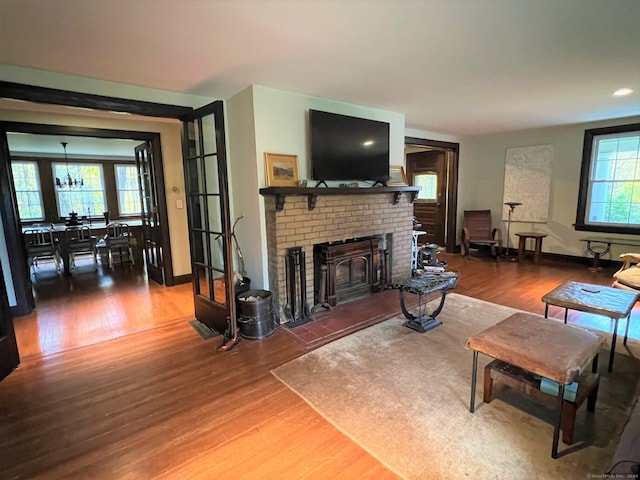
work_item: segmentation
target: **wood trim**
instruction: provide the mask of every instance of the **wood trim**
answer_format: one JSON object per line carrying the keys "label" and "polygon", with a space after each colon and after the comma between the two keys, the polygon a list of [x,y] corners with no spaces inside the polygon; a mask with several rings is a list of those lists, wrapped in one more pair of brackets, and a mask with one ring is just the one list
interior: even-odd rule
{"label": "wood trim", "polygon": [[0,97],[15,99],[39,103],[60,105],[92,109],[96,110],[128,113],[138,115],[162,118],[178,118],[192,111],[191,107],[181,106],[136,100],[100,95],[84,93],[17,83],[0,81]]}
{"label": "wood trim", "polygon": [[448,194],[446,200],[446,230],[445,234],[446,242],[445,248],[447,252],[452,253],[456,251],[457,247],[456,243],[457,233],[457,210],[459,159],[459,143],[425,139],[413,137],[405,137],[405,145],[414,145],[428,147],[444,150],[447,156],[446,161],[447,189]]}

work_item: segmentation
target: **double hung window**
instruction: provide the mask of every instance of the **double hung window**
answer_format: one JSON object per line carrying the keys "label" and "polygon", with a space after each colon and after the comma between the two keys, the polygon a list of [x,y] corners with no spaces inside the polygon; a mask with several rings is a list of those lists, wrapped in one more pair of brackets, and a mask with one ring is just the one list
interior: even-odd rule
{"label": "double hung window", "polygon": [[115,176],[119,210],[121,215],[141,215],[141,210],[140,193],[138,183],[137,169],[135,165],[115,165]]}
{"label": "double hung window", "polygon": [[55,190],[59,214],[63,217],[67,216],[70,212],[75,212],[82,216],[90,216],[101,215],[106,210],[105,191],[103,171],[101,164],[78,163],[52,163],[53,178],[67,178],[67,174],[73,179],[82,179],[83,187],[56,187]]}
{"label": "double hung window", "polygon": [[19,215],[22,220],[29,221],[44,220],[44,215],[43,202],[37,161],[13,161],[11,165],[18,206]]}
{"label": "double hung window", "polygon": [[580,189],[575,229],[616,233],[640,233],[640,124],[589,130],[585,131]]}

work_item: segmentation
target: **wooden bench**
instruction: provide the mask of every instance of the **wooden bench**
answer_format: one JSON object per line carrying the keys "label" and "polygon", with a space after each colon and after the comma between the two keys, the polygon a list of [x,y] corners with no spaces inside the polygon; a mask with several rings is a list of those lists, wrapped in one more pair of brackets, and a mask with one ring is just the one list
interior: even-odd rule
{"label": "wooden bench", "polygon": [[[517,391],[524,393],[553,408],[556,402],[556,396],[545,392],[540,389],[541,377],[522,369],[499,360],[493,360],[484,368],[484,388],[483,401],[488,404],[493,400],[493,384],[496,379],[502,384],[506,385]],[[571,444],[573,440],[573,435],[577,410],[587,398],[587,410],[593,413],[595,409],[599,383],[599,374],[586,371],[579,378],[575,401],[570,401],[565,398],[563,404],[561,425],[562,431],[562,439],[565,444]]]}
{"label": "wooden bench", "polygon": [[[591,237],[580,239],[580,241],[586,242],[587,251],[594,257],[593,264],[591,268],[596,269],[600,269],[600,258],[610,252],[611,245],[619,245],[640,247],[640,242],[632,239],[621,239],[606,237]],[[595,247],[591,243],[600,245]]]}

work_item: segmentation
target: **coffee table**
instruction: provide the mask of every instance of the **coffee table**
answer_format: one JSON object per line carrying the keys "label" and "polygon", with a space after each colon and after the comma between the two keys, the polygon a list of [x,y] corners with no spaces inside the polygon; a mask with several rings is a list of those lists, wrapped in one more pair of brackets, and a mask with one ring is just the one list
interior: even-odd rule
{"label": "coffee table", "polygon": [[567,324],[567,315],[569,309],[602,315],[610,318],[615,321],[610,352],[608,371],[612,371],[617,338],[617,332],[619,319],[626,317],[627,321],[623,345],[627,344],[630,315],[633,307],[640,297],[640,293],[610,287],[569,281],[562,284],[544,295],[541,299],[545,304],[545,317],[548,317],[549,305],[565,307],[564,323]]}
{"label": "coffee table", "polygon": [[[471,384],[470,412],[474,414],[477,375],[478,353],[484,354],[521,369],[557,382],[559,387],[556,402],[557,415],[555,422],[551,456],[557,459],[559,437],[563,416],[565,386],[576,381],[582,382],[590,363],[592,375],[597,375],[598,352],[605,341],[605,335],[571,325],[563,325],[553,320],[522,312],[513,315],[491,327],[469,338],[466,345],[473,350],[473,358]],[[595,408],[595,398],[591,404]]]}

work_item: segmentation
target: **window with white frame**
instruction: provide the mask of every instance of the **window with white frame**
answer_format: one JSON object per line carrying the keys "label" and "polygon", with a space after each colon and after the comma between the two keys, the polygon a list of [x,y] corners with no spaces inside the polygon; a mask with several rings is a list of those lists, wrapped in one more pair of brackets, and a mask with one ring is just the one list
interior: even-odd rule
{"label": "window with white frame", "polygon": [[620,233],[637,233],[640,228],[640,124],[586,130],[585,137],[580,192],[576,225],[576,229]]}
{"label": "window with white frame", "polygon": [[43,202],[37,161],[12,161],[11,166],[13,177],[13,181],[15,188],[19,214],[21,220],[25,221],[44,220],[44,215]]}
{"label": "window with white frame", "polygon": [[135,165],[115,165],[115,174],[119,211],[121,215],[140,215],[142,210],[141,205],[137,169]]}
{"label": "window with white frame", "polygon": [[67,187],[56,187],[55,189],[59,214],[63,217],[68,216],[70,212],[75,212],[82,216],[91,216],[102,215],[106,208],[104,179],[102,165],[98,164],[80,163],[67,163],[52,163],[53,178],[66,178],[68,174],[74,179],[82,179],[82,186]]}

